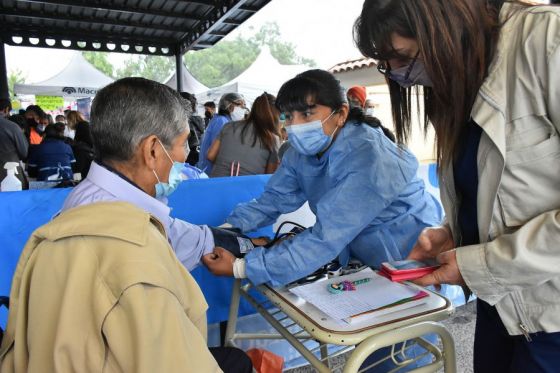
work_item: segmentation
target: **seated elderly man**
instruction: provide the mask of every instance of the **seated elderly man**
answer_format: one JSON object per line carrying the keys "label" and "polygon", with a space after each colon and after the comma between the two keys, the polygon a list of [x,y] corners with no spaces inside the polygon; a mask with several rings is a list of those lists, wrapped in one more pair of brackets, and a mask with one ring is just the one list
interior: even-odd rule
{"label": "seated elderly man", "polygon": [[33,233],[20,258],[12,284],[10,316],[0,353],[0,372],[98,371],[154,372],[252,372],[250,360],[242,351],[230,348],[208,349],[206,345],[206,301],[194,279],[178,260],[170,245],[175,245],[177,254],[187,267],[196,264],[208,245],[213,246],[210,232],[204,227],[198,227],[170,218],[167,206],[161,201],[179,184],[181,167],[186,157],[185,148],[189,133],[187,119],[189,113],[180,95],[164,85],[141,78],[125,78],[109,85],[98,92],[92,106],[91,121],[99,162],[93,164],[86,180],[71,193],[61,214]]}

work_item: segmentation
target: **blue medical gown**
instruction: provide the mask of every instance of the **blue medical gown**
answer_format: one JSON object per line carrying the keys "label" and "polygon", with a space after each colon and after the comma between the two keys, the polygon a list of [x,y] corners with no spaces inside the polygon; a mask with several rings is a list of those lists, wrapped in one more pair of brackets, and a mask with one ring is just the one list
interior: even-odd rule
{"label": "blue medical gown", "polygon": [[268,283],[274,286],[283,285],[307,275],[337,257],[344,264],[352,256],[375,268],[383,262],[406,258],[423,228],[440,224],[442,218],[439,203],[425,190],[423,181],[416,176],[418,165],[416,158],[408,150],[393,143],[380,130],[361,123],[347,123],[328,151],[321,157],[300,155],[291,147],[285,154],[280,167],[270,179],[262,195],[257,199],[237,206],[226,221],[245,232],[274,223],[279,215],[295,211],[307,201],[317,220],[315,225],[290,240],[284,241],[270,249],[258,247],[245,256],[247,277],[255,284]]}

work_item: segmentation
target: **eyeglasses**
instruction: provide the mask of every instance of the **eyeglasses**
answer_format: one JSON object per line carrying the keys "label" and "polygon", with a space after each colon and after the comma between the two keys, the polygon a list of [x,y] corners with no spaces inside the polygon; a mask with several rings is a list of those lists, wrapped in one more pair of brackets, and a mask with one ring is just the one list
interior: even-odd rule
{"label": "eyeglasses", "polygon": [[[390,64],[386,61],[380,61],[377,65],[377,70],[382,74],[388,77],[391,71],[391,69]],[[409,80],[408,79],[416,61],[419,55],[419,51],[418,51],[412,60],[410,64],[409,64],[404,77],[405,80]]]}

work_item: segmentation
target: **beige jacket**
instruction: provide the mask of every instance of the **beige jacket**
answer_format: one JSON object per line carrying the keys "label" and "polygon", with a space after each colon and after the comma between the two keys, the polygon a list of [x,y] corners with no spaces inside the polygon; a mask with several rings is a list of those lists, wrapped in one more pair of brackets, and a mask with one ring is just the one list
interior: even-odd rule
{"label": "beige jacket", "polygon": [[126,202],[92,204],[69,210],[35,231],[26,245],[18,263],[11,288],[11,301],[8,325],[0,351],[0,369],[1,373],[22,372],[216,372],[221,371],[206,346],[206,302],[196,282],[176,258],[168,243],[162,225],[147,213]]}
{"label": "beige jacket", "polygon": [[[486,80],[480,90],[471,115],[483,130],[478,151],[478,224],[481,244],[457,248],[457,258],[459,268],[468,286],[483,300],[495,306],[509,333],[515,335],[544,331],[560,332],[560,74],[560,9],[546,6],[514,11],[513,5],[505,4],[500,15],[502,20],[508,19],[502,29],[497,52]],[[458,247],[461,241],[457,223],[457,197],[454,191],[452,168],[443,173],[441,189],[442,199],[449,224]]]}

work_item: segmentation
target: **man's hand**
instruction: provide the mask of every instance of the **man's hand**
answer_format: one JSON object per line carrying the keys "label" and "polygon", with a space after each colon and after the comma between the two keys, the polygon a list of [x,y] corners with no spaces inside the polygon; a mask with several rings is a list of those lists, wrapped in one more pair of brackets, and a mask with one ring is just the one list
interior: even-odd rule
{"label": "man's hand", "polygon": [[425,228],[420,234],[407,259],[410,259],[422,261],[428,259],[436,258],[441,253],[454,249],[454,241],[450,229],[446,226],[439,227],[435,227]]}
{"label": "man's hand", "polygon": [[437,260],[441,265],[438,269],[431,273],[413,281],[415,283],[422,286],[446,284],[457,285],[465,285],[465,282],[459,270],[457,263],[455,250],[449,250],[443,252],[437,256]]}
{"label": "man's hand", "polygon": [[208,254],[203,256],[202,259],[203,262],[213,274],[221,276],[233,276],[233,264],[236,259],[234,255],[225,249],[221,247],[215,247],[213,253]]}

